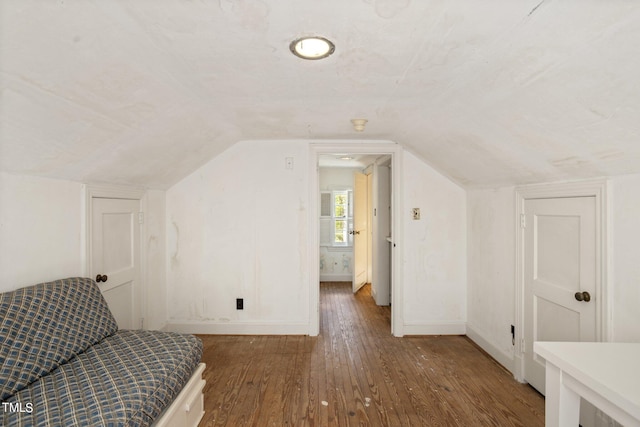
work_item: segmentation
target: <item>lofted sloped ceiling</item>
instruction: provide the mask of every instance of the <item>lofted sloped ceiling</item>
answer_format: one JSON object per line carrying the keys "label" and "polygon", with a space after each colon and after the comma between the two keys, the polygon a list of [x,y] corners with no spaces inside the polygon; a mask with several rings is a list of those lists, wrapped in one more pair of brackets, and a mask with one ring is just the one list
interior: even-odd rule
{"label": "lofted sloped ceiling", "polygon": [[[387,139],[401,144],[446,175],[467,187],[508,185],[640,172],[640,2],[627,0],[323,0],[1,0],[0,5],[0,168],[4,172],[165,189],[241,139]],[[289,42],[301,35],[322,35],[336,42],[335,54],[321,61],[304,61],[289,53]],[[355,133],[349,119],[360,117],[369,119],[365,132]]]}

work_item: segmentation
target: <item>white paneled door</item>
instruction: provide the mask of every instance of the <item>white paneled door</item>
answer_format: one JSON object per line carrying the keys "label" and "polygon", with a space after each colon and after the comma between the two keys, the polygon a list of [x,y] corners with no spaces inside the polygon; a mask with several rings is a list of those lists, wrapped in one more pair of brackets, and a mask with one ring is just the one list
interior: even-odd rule
{"label": "white paneled door", "polygon": [[525,201],[524,234],[524,331],[525,380],[541,392],[545,394],[545,361],[533,354],[533,341],[596,341],[596,305],[594,301],[596,294],[596,207],[594,197],[571,197],[547,199],[529,199]]}
{"label": "white paneled door", "polygon": [[368,277],[368,240],[367,236],[368,228],[368,214],[367,210],[368,188],[368,184],[367,175],[360,173],[354,173],[353,208],[353,230],[350,231],[353,235],[353,249],[354,253],[353,260],[353,293],[357,292],[366,282]]}
{"label": "white paneled door", "polygon": [[118,324],[120,329],[137,329],[142,327],[141,312],[139,245],[140,235],[139,200],[103,198],[92,198],[91,233],[91,275],[97,282]]}

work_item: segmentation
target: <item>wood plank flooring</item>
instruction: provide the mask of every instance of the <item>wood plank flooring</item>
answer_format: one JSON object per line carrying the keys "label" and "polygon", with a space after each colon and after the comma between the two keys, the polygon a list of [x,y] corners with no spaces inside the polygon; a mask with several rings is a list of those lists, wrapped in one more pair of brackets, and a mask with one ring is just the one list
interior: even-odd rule
{"label": "wood plank flooring", "polygon": [[429,336],[394,338],[390,333],[390,308],[375,306],[367,285],[354,296],[349,282],[321,283],[321,329],[319,337],[297,336],[237,336],[199,335],[204,344],[203,360],[207,365],[205,372],[205,415],[199,426],[349,426],[353,425],[386,426],[544,426],[544,398],[529,386],[517,383],[510,374],[464,336]]}

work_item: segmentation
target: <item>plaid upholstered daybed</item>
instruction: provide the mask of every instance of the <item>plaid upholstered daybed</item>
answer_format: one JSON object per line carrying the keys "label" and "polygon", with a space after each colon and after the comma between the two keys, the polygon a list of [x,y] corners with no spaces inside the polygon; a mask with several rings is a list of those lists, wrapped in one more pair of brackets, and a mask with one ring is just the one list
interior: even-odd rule
{"label": "plaid upholstered daybed", "polygon": [[97,286],[90,278],[71,278],[37,285],[0,294],[0,426],[102,426],[197,425],[203,414],[202,407],[202,343],[194,336],[166,332],[138,330],[120,330]]}

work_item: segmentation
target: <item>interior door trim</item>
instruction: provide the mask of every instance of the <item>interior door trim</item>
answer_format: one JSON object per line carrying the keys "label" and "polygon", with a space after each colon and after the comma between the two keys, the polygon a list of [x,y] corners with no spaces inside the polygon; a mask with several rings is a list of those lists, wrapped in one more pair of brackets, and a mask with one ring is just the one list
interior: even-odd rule
{"label": "interior door trim", "polygon": [[347,152],[354,153],[391,155],[392,197],[392,219],[391,230],[394,248],[391,252],[391,268],[392,272],[391,289],[391,303],[393,307],[391,315],[391,334],[397,337],[404,336],[403,271],[401,263],[403,256],[403,246],[401,240],[403,233],[403,215],[398,214],[403,211],[402,150],[398,144],[390,142],[336,141],[322,141],[316,140],[309,143],[309,199],[308,254],[309,304],[309,336],[317,336],[320,330],[319,289],[319,195],[318,155],[322,154],[341,153]]}
{"label": "interior door trim", "polygon": [[611,286],[612,282],[609,277],[610,272],[609,268],[608,233],[610,226],[609,204],[610,182],[604,178],[574,182],[539,184],[515,187],[515,284],[515,322],[516,336],[514,354],[514,376],[519,381],[524,382],[524,358],[523,345],[530,349],[534,343],[523,343],[524,331],[524,230],[521,225],[521,218],[523,217],[525,200],[534,199],[577,197],[595,197],[596,221],[596,293],[595,297],[596,311],[596,341],[609,341],[612,335],[609,317],[611,310]]}
{"label": "interior door trim", "polygon": [[[128,199],[141,201],[146,192],[142,189],[131,187],[124,187],[105,185],[85,185],[83,206],[84,204],[84,219],[83,230],[84,236],[80,239],[83,245],[82,252],[85,258],[83,276],[88,277],[92,271],[92,244],[91,228],[92,208],[92,198]],[[141,263],[144,258],[142,253],[144,245],[141,245]],[[141,264],[142,272],[144,266]],[[142,279],[144,283],[144,278],[140,278]]]}
{"label": "interior door trim", "polygon": [[[82,253],[85,258],[83,265],[83,276],[90,277],[93,271],[92,266],[92,219],[93,217],[92,204],[93,199],[100,198],[134,200],[138,202],[139,212],[142,212],[143,202],[146,193],[144,189],[133,187],[125,187],[106,185],[85,185],[83,205],[85,213],[83,218],[84,222],[82,229],[84,234],[81,238],[82,246],[83,244]],[[144,243],[145,228],[142,224],[139,230],[139,266],[138,277],[140,289],[140,306],[139,310],[141,318],[146,319],[148,316],[146,278],[146,252]]]}

